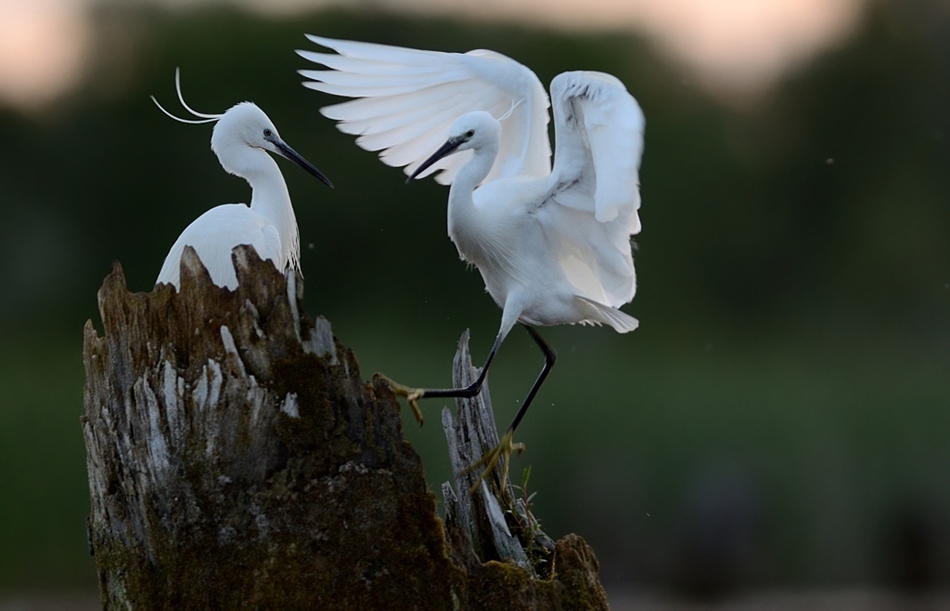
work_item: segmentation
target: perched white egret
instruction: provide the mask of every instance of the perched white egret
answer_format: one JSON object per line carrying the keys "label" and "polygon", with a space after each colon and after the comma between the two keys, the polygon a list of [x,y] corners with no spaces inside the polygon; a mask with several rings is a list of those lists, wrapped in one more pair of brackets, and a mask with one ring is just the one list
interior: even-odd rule
{"label": "perched white egret", "polygon": [[393,383],[394,390],[407,397],[418,419],[422,419],[415,401],[426,397],[473,396],[478,393],[495,353],[516,322],[522,323],[545,354],[545,365],[497,448],[485,455],[486,473],[503,455],[506,474],[511,451],[513,434],[555,361],[555,353],[533,327],[563,324],[606,324],[622,334],[637,328],[638,320],[617,309],[632,300],[636,286],[630,236],[639,232],[639,166],[643,145],[644,117],[636,101],[617,78],[600,72],[566,72],[551,82],[556,141],[553,171],[547,129],[549,100],[535,73],[517,62],[493,51],[475,50],[462,55],[308,36],[311,41],[336,53],[297,51],[301,56],[330,70],[302,70],[310,89],[356,99],[320,109],[344,132],[357,135],[357,145],[379,153],[385,164],[405,168],[409,181],[441,170],[435,181],[451,185],[448,200],[448,232],[462,259],[477,266],[489,294],[503,310],[499,332],[477,380],[468,389],[413,389]]}
{"label": "perched white egret", "polygon": [[169,283],[179,288],[180,260],[185,246],[192,246],[216,285],[234,289],[238,282],[231,255],[234,247],[241,244],[251,244],[262,259],[269,260],[281,271],[290,268],[299,269],[299,237],[297,224],[286,184],[277,165],[267,152],[275,153],[292,161],[332,188],[332,183],[316,168],[297,153],[279,137],[276,127],[259,107],[249,102],[239,103],[220,115],[212,115],[196,112],[186,104],[181,93],[179,74],[176,70],[176,88],[181,105],[199,119],[193,120],[179,118],[164,109],[153,96],[152,100],[167,116],[184,123],[195,124],[215,122],[210,145],[225,171],[245,179],[252,188],[251,204],[224,204],[210,209],[193,221],[180,235],[167,255],[156,283]]}

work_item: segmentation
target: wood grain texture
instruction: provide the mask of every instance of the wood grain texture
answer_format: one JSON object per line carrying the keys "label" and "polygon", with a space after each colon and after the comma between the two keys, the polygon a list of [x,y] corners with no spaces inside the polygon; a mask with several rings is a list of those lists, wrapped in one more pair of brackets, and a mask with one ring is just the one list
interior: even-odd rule
{"label": "wood grain texture", "polygon": [[248,248],[239,246],[233,253],[240,285],[234,292],[215,286],[191,249],[183,255],[180,293],[165,284],[148,293],[129,293],[118,264],[98,292],[103,335],[86,323],[83,352],[87,378],[83,422],[91,500],[88,524],[90,547],[96,560],[104,609],[605,609],[592,552],[577,536],[560,540],[550,560],[552,570],[543,578],[526,563],[479,559],[458,532],[443,527],[419,457],[403,437],[398,403],[381,377],[363,382],[355,356],[335,339],[326,319],[310,320],[303,311],[302,278],[283,275]]}

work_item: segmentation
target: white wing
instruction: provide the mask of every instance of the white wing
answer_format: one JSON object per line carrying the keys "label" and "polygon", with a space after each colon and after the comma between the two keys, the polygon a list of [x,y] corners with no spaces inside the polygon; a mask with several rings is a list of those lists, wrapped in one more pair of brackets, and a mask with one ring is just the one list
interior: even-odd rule
{"label": "white wing", "polygon": [[[357,144],[366,150],[379,151],[382,162],[394,167],[405,167],[407,176],[446,141],[451,124],[462,115],[475,110],[485,110],[503,123],[498,157],[486,181],[517,175],[541,177],[550,172],[550,147],[547,131],[549,101],[541,83],[531,70],[506,56],[488,50],[476,50],[463,54],[419,50],[368,43],[337,40],[308,35],[310,41],[337,52],[333,54],[297,50],[302,57],[330,69],[299,71],[307,78],[306,87],[335,95],[359,99],[321,108],[322,114],[337,121],[340,131],[358,136]],[[435,179],[442,184],[450,184],[458,170],[471,156],[470,150],[444,158],[420,176],[443,170]]]}
{"label": "white wing", "polygon": [[638,170],[643,148],[644,117],[638,105],[619,80],[610,75],[596,72],[568,72],[556,76],[551,86],[556,135],[555,165],[551,177],[551,190],[546,202],[559,204],[543,206],[539,216],[544,224],[549,246],[557,255],[566,275],[583,296],[603,304],[618,307],[634,298],[636,285],[630,238],[641,230],[637,211],[640,205]]}

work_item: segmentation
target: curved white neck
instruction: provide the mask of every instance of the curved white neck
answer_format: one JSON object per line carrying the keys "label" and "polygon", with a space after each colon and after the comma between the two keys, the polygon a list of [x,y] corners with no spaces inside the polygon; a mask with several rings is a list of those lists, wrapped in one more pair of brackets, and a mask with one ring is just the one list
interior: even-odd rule
{"label": "curved white neck", "polygon": [[495,142],[488,145],[473,149],[473,155],[459,170],[450,186],[448,209],[449,233],[454,238],[454,229],[465,224],[465,218],[476,213],[473,196],[475,190],[478,186],[488,175],[496,158],[499,145]]}
{"label": "curved white neck", "polygon": [[297,269],[299,258],[299,236],[296,221],[287,186],[278,166],[269,154],[259,149],[249,149],[256,156],[260,156],[251,163],[247,163],[244,168],[233,169],[232,173],[242,177],[248,182],[252,189],[250,208],[259,214],[277,229],[281,242],[281,251],[290,254],[287,260],[277,262],[280,269],[289,264]]}
{"label": "curved white neck", "polygon": [[462,259],[477,265],[483,260],[483,251],[486,221],[490,221],[474,202],[474,191],[487,176],[494,162],[497,152],[497,143],[490,146],[473,149],[473,155],[459,170],[450,187],[447,215],[447,228],[449,236],[455,245]]}

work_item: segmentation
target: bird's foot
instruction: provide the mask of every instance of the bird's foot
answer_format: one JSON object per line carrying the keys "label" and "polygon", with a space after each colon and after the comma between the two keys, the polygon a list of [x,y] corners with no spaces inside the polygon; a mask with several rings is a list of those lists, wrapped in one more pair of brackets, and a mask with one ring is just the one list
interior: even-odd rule
{"label": "bird's foot", "polygon": [[394,394],[405,398],[409,406],[412,410],[414,417],[422,427],[424,421],[422,413],[418,405],[417,400],[425,396],[425,390],[402,385],[383,375],[382,377],[386,382]]}
{"label": "bird's foot", "polygon": [[505,491],[507,484],[511,453],[515,452],[519,454],[524,451],[525,447],[523,443],[513,443],[514,430],[509,429],[502,437],[498,444],[465,470],[464,473],[469,473],[480,467],[484,468],[469,490],[469,494],[474,494],[481,483],[496,466],[500,459],[502,462],[500,491]]}

